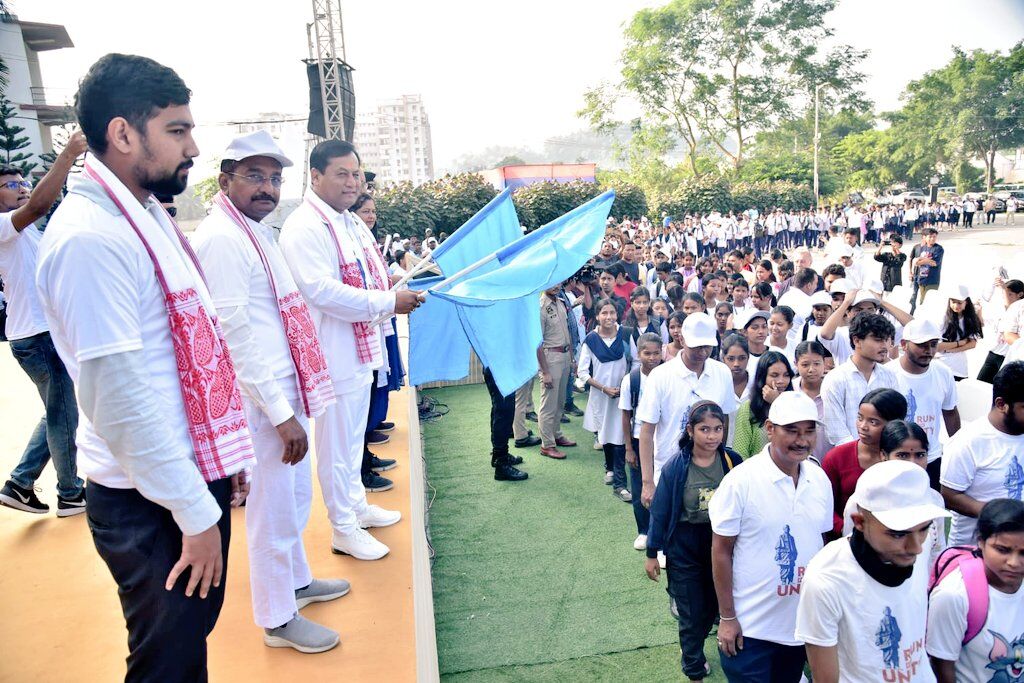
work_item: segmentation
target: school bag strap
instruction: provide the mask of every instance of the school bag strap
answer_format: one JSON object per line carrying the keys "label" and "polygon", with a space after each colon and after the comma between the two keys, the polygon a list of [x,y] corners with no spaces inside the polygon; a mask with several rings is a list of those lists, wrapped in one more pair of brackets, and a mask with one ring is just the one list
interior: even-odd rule
{"label": "school bag strap", "polygon": [[962,642],[964,646],[981,632],[987,620],[989,605],[989,597],[988,584],[983,561],[977,549],[967,546],[952,546],[943,551],[936,560],[929,582],[928,594],[947,576],[959,567],[966,591],[968,603],[966,619],[966,628]]}
{"label": "school bag strap", "polygon": [[641,368],[639,365],[630,372],[630,395],[632,410],[632,416],[631,423],[635,424],[635,418],[640,392],[641,372]]}

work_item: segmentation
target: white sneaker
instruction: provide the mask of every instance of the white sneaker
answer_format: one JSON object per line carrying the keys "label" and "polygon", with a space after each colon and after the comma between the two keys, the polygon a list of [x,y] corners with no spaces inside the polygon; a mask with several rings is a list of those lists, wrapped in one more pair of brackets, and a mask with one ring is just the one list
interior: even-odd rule
{"label": "white sneaker", "polygon": [[366,531],[361,528],[350,534],[342,534],[335,530],[332,536],[332,553],[337,554],[345,554],[361,560],[378,560],[389,553],[389,548],[384,544],[378,541]]}
{"label": "white sneaker", "polygon": [[392,511],[384,509],[376,505],[370,504],[362,515],[358,515],[358,523],[361,528],[380,527],[387,527],[395,524],[401,520],[401,513],[398,511]]}
{"label": "white sneaker", "polygon": [[634,549],[638,551],[642,551],[646,550],[647,536],[646,534],[639,534],[634,541],[633,544]]}
{"label": "white sneaker", "polygon": [[603,447],[596,439],[593,446],[593,450],[598,451],[603,451]]}
{"label": "white sneaker", "polygon": [[613,481],[613,473],[611,472],[605,472],[604,479],[604,484],[609,485],[611,485]]}

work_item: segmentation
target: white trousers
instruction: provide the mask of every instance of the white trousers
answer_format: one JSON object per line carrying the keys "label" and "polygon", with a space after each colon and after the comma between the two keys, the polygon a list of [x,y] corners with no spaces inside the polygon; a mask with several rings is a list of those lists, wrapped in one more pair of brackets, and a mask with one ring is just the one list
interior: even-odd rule
{"label": "white trousers", "polygon": [[317,473],[330,521],[336,531],[343,534],[353,534],[358,528],[357,516],[365,513],[367,506],[366,492],[361,479],[361,467],[370,397],[370,387],[365,383],[351,391],[336,395],[336,402],[315,420],[314,428],[317,459]]}
{"label": "white trousers", "polygon": [[[252,473],[251,487],[245,510],[253,610],[256,624],[265,628],[279,627],[291,620],[297,611],[295,590],[306,586],[313,580],[301,537],[309,519],[312,493],[310,453],[294,466],[282,463],[284,445],[276,429],[262,412],[246,400],[246,413],[250,426],[257,463]],[[293,400],[292,406],[302,426],[309,432],[308,421],[298,400]]]}

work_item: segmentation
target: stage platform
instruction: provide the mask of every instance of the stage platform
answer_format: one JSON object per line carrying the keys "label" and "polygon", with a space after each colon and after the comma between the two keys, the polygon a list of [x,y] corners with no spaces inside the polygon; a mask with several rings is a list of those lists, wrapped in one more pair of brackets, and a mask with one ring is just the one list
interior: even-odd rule
{"label": "stage platform", "polygon": [[[334,602],[310,605],[302,614],[340,632],[342,644],[330,652],[312,655],[263,646],[261,631],[252,620],[243,509],[234,511],[225,607],[209,643],[210,681],[293,681],[305,683],[330,680],[406,682],[438,680],[428,548],[424,531],[423,465],[414,393],[409,387],[392,397],[389,419],[397,423],[390,443],[375,449],[379,456],[397,459],[399,467],[386,474],[397,483],[392,491],[370,494],[370,502],[403,512],[403,520],[391,528],[374,530],[374,535],[391,548],[391,553],[380,561],[364,562],[330,553],[330,528],[318,486],[314,492],[313,513],[304,539],[314,576],[347,578],[352,584],[352,593]],[[59,520],[53,513],[56,504],[55,477],[49,466],[40,482],[42,499],[51,506],[51,514],[38,516],[0,507],[0,601],[7,615],[0,623],[0,642],[4,642],[0,666],[0,681],[72,682],[117,681],[123,677],[127,652],[126,634],[114,582],[94,549],[84,515]],[[43,411],[37,393],[4,344],[0,346],[0,473],[6,479]]]}

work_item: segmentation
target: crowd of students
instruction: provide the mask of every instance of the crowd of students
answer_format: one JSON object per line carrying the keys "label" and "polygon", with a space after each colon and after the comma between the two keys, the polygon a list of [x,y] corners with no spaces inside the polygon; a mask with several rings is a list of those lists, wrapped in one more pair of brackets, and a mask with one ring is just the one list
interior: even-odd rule
{"label": "crowd of students", "polygon": [[[593,268],[545,294],[540,315],[551,328],[550,306],[560,307],[556,324],[580,339],[575,362],[577,385],[590,391],[583,425],[604,455],[605,480],[616,497],[631,504],[637,532],[633,547],[645,552],[646,574],[655,581],[665,569],[671,610],[678,623],[682,673],[691,680],[703,680],[713,667],[704,656],[704,641],[716,626],[720,667],[730,681],[800,681],[808,664],[814,681],[1016,681],[1024,668],[1024,502],[1024,362],[1019,362],[1022,286],[1001,271],[983,293],[939,283],[944,254],[926,221],[911,259],[878,258],[877,254],[899,255],[903,235],[880,235],[876,259],[890,270],[885,284],[868,276],[861,232],[829,225],[820,271],[804,241],[796,239],[791,261],[783,251],[760,261],[740,242],[733,251],[692,253],[691,218],[659,228],[632,221],[611,227]],[[967,377],[967,350],[996,339],[979,379],[992,383],[991,409],[985,416],[961,426],[956,383]],[[930,301],[916,317],[899,307],[895,293],[907,266],[917,302]],[[547,378],[544,387],[572,407],[572,392]],[[542,455],[562,459],[565,452],[541,448]],[[547,335],[539,353],[550,353]]]}

